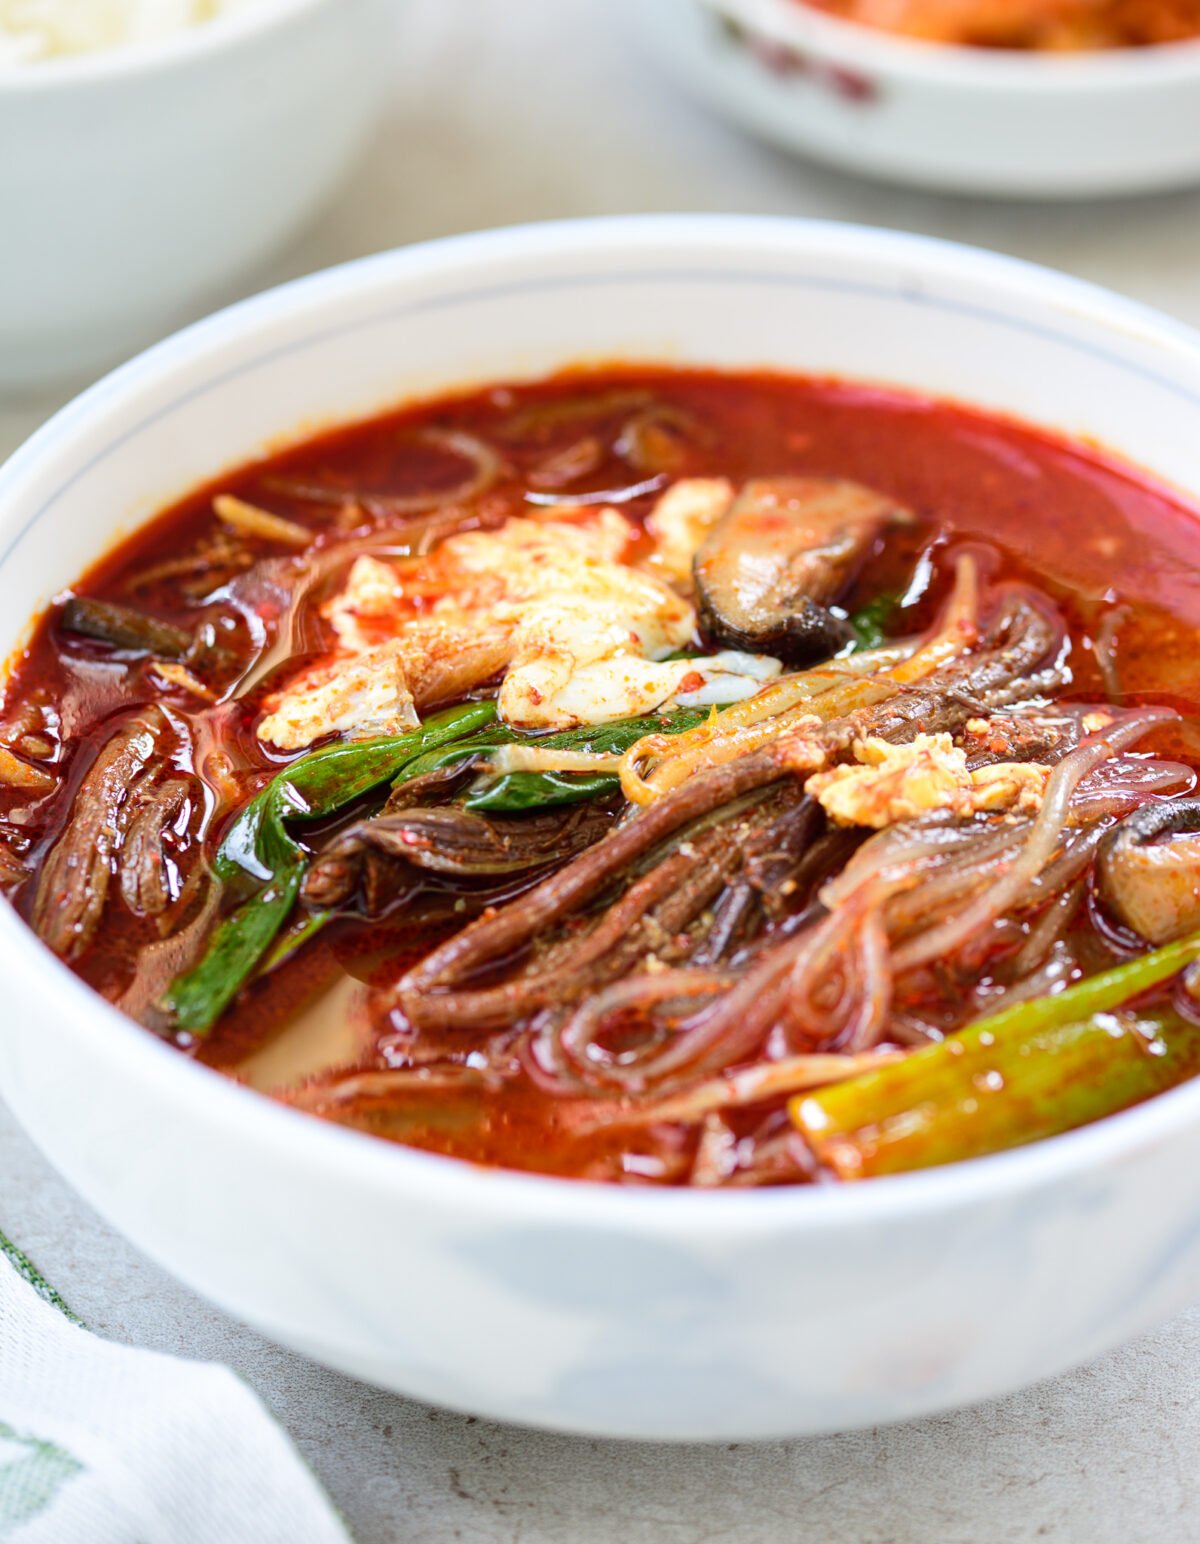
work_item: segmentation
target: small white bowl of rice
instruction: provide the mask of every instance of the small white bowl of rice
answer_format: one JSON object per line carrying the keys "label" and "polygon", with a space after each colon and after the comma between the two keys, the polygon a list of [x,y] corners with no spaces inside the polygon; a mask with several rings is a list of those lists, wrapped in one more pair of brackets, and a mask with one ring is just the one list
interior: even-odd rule
{"label": "small white bowl of rice", "polygon": [[56,382],[98,371],[167,331],[260,265],[310,217],[338,183],[369,133],[382,98],[384,43],[392,0],[0,0],[0,391]]}

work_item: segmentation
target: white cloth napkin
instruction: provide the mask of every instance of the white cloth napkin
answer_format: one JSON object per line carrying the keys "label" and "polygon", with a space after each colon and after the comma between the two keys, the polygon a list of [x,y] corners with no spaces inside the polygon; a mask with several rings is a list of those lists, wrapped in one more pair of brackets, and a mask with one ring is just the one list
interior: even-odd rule
{"label": "white cloth napkin", "polygon": [[349,1535],[289,1440],[253,1393],[228,1369],[107,1342],[87,1332],[0,1233],[0,1540],[13,1544],[348,1544]]}

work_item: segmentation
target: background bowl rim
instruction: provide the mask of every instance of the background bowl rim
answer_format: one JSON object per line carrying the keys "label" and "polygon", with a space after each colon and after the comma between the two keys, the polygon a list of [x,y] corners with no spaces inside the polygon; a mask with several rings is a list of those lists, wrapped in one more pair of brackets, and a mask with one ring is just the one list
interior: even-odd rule
{"label": "background bowl rim", "polygon": [[1147,89],[1173,82],[1200,80],[1200,38],[1147,46],[1063,53],[995,50],[919,39],[873,29],[818,10],[799,0],[692,0],[693,4],[754,30],[767,40],[802,51],[806,46],[850,69],[877,70],[884,78],[905,78],[909,83],[958,84],[974,89],[1054,94],[1104,92],[1119,88]]}
{"label": "background bowl rim", "polygon": [[[817,1231],[913,1217],[1009,1197],[1077,1176],[1103,1162],[1135,1154],[1200,1121],[1200,1078],[1090,1126],[988,1157],[858,1184],[707,1193],[566,1179],[478,1165],[392,1143],[290,1109],[191,1060],[118,1011],[52,955],[10,906],[0,906],[0,958],[70,1031],[79,1020],[91,1021],[104,1058],[132,1084],[154,1083],[214,1131],[238,1132],[247,1151],[290,1143],[296,1166],[396,1199],[408,1193],[435,1205],[505,1217],[558,1218],[569,1226],[618,1228],[625,1232],[694,1234],[698,1225],[722,1235]],[[351,302],[371,283],[394,288],[452,269],[478,273],[506,260],[573,258],[674,246],[684,261],[735,240],[748,251],[854,251],[856,255],[911,262],[916,256],[998,289],[997,301],[1023,293],[1088,325],[1177,351],[1200,373],[1200,333],[1152,308],[1049,268],[957,242],[843,222],[791,217],[702,213],[609,216],[507,226],[427,241],[362,257],[265,290],[172,334],[96,382],[56,413],[0,466],[0,508],[19,501],[66,445],[180,371],[208,359],[215,365],[228,348],[256,331],[312,319],[320,307]]]}
{"label": "background bowl rim", "polygon": [[33,96],[95,84],[120,83],[169,72],[233,50],[305,13],[334,4],[339,0],[256,0],[250,6],[229,14],[221,14],[161,39],[131,43],[121,43],[82,53],[49,58],[0,70],[0,103],[7,97]]}

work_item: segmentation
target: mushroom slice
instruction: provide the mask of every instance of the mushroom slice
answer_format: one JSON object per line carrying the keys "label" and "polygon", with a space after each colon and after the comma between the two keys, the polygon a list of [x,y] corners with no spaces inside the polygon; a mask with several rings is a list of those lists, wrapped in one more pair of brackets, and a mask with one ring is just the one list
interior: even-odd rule
{"label": "mushroom slice", "polygon": [[827,609],[845,592],[886,526],[911,521],[911,515],[885,495],[854,482],[812,478],[783,478],[749,481],[700,547],[694,562],[694,577],[702,624],[722,644],[750,652],[769,653],[796,665],[830,656],[854,637],[850,624]]}
{"label": "mushroom slice", "polygon": [[1162,803],[1147,804],[1125,818],[1104,837],[1097,851],[1096,871],[1101,896],[1112,913],[1125,925],[1155,945],[1165,944],[1200,928],[1200,799],[1180,799]]}

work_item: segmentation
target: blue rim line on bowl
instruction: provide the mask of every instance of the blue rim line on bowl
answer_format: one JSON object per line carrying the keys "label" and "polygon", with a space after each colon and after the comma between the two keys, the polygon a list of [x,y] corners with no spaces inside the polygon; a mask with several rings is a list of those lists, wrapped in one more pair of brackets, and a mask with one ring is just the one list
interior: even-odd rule
{"label": "blue rim line on bowl", "polygon": [[442,310],[451,311],[462,304],[580,286],[639,284],[651,279],[679,284],[750,284],[889,299],[995,323],[1067,346],[1085,356],[1119,366],[1200,408],[1200,392],[1186,387],[1117,353],[1036,323],[1016,321],[1001,311],[924,294],[918,290],[830,278],[756,274],[747,270],[694,268],[677,270],[632,270],[622,273],[580,273],[558,280],[541,279],[463,290],[398,308],[387,308],[348,325],[314,331],[244,362],[183,393],[134,425],[96,453],[50,494],[0,551],[0,564],[7,560],[66,492],[111,453],[155,423],[171,416],[178,408],[269,362],[297,354],[326,339],[369,330],[385,322]]}

